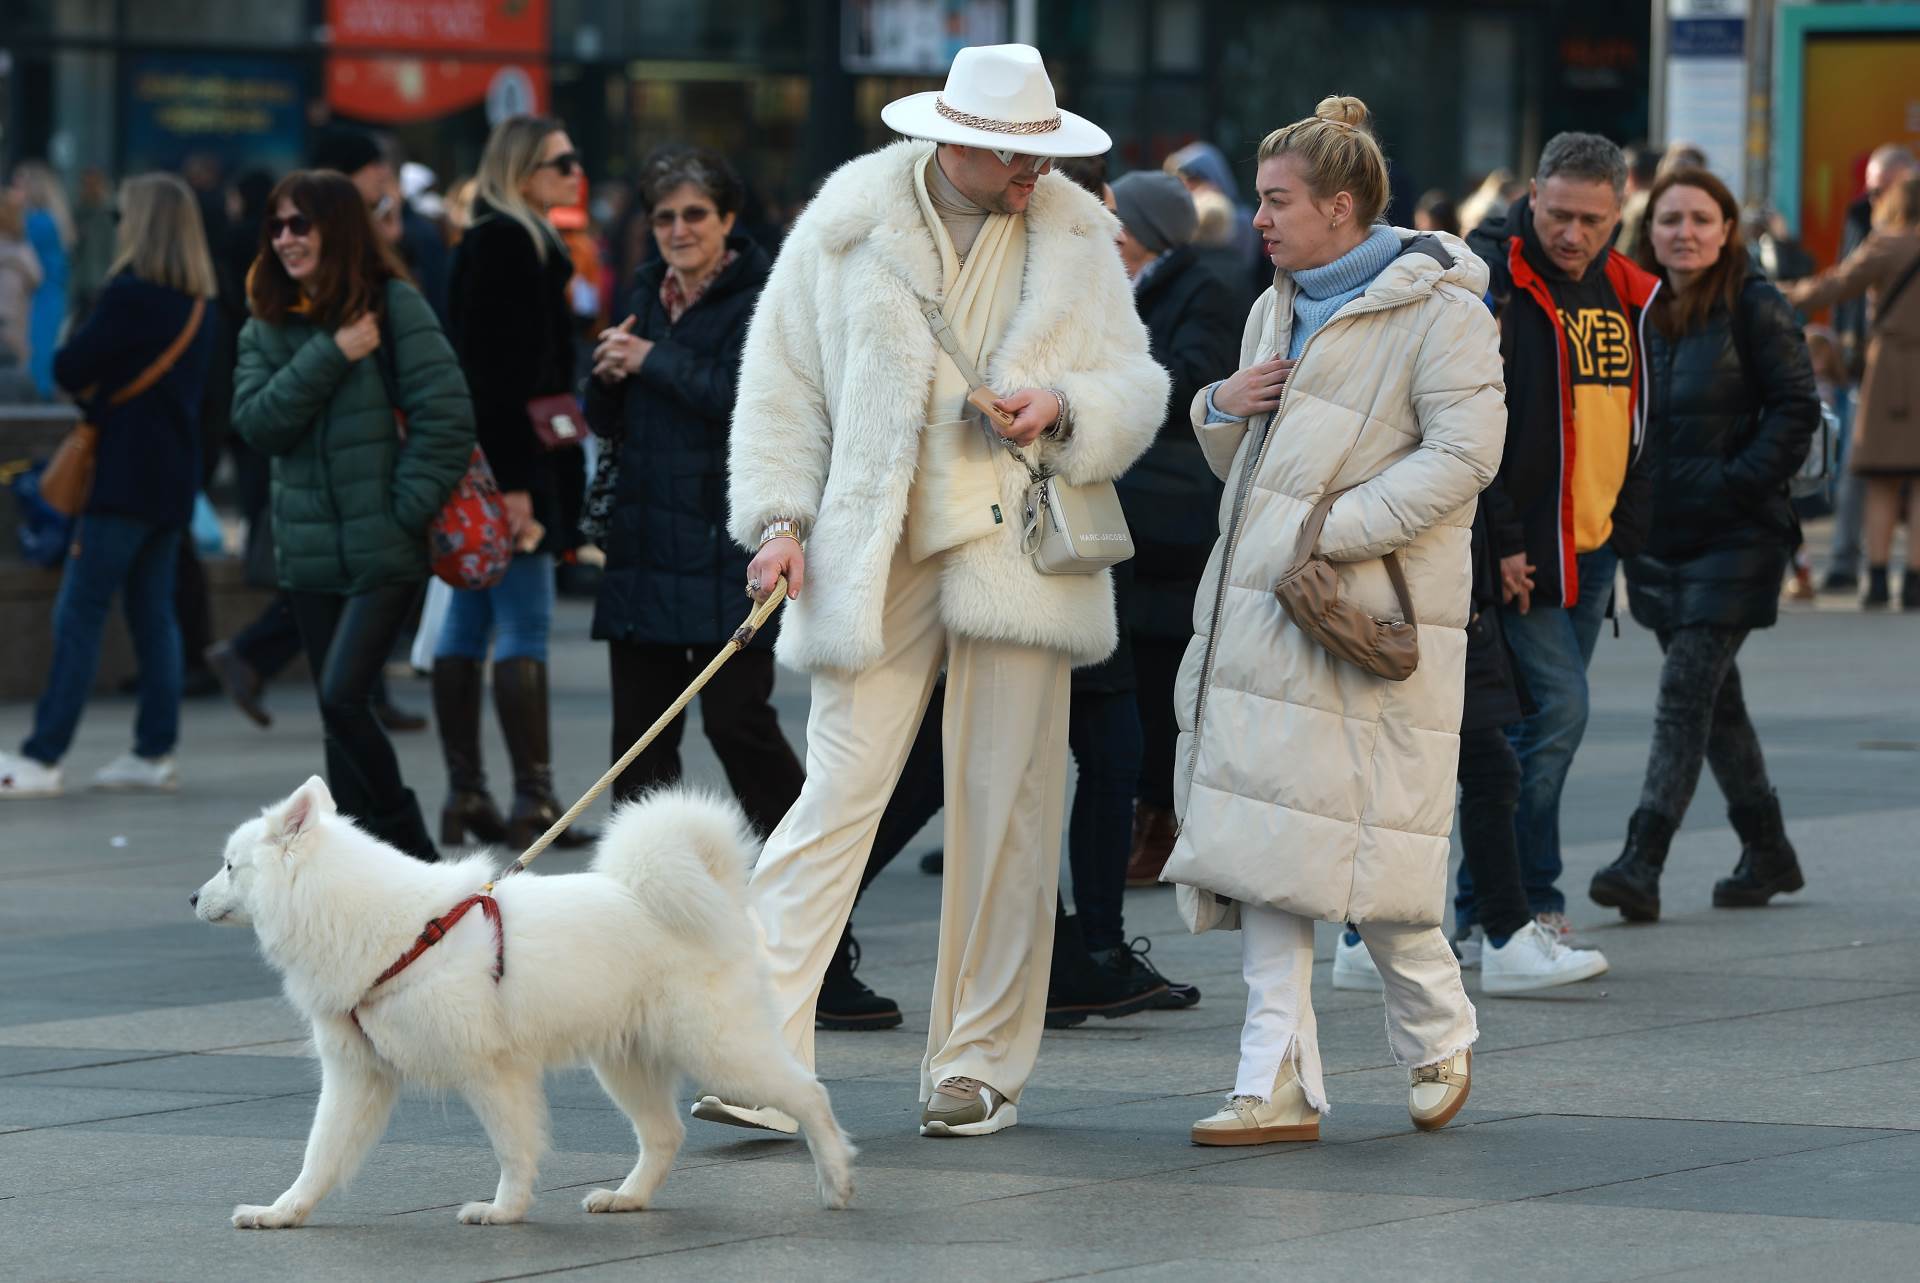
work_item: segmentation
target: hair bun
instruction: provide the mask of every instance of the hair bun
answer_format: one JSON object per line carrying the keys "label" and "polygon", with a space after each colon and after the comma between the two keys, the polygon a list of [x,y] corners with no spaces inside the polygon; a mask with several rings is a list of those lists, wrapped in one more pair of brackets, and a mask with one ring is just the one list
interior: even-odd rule
{"label": "hair bun", "polygon": [[1314,112],[1317,118],[1370,132],[1370,114],[1364,102],[1358,97],[1331,95],[1321,99]]}

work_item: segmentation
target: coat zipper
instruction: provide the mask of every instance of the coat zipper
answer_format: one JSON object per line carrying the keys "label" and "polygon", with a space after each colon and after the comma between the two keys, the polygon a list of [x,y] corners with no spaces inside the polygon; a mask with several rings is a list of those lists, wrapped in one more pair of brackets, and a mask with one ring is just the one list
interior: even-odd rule
{"label": "coat zipper", "polygon": [[[1196,697],[1194,724],[1187,768],[1187,785],[1190,792],[1196,771],[1208,691],[1218,641],[1220,621],[1234,553],[1243,523],[1245,501],[1253,480],[1272,440],[1305,357],[1314,342],[1340,321],[1393,308],[1412,300],[1413,294],[1405,291],[1377,299],[1372,306],[1344,308],[1332,317],[1305,343],[1283,390],[1281,401],[1268,418],[1266,429],[1257,448],[1251,452],[1239,478],[1216,591],[1207,644]],[[1277,349],[1279,312],[1276,307],[1275,327],[1270,337]]]}

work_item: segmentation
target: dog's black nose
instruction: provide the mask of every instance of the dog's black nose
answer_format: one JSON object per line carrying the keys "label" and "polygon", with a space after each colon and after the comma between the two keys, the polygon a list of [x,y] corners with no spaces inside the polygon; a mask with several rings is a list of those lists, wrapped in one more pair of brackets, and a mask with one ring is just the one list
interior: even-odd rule
{"label": "dog's black nose", "polygon": [[197,907],[197,902],[198,896],[197,891],[189,896],[189,902],[191,907]]}

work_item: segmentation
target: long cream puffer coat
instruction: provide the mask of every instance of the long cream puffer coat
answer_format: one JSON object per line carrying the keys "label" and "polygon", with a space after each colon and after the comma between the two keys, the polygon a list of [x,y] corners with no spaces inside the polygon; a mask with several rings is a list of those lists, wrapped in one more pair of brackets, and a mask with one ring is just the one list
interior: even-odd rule
{"label": "long cream puffer coat", "polygon": [[[1260,903],[1321,920],[1437,925],[1441,919],[1453,813],[1470,585],[1470,528],[1477,497],[1499,467],[1506,430],[1498,331],[1484,302],[1488,269],[1456,238],[1402,233],[1406,250],[1306,343],[1274,418],[1207,426],[1204,389],[1191,411],[1203,451],[1226,485],[1218,540],[1195,604],[1195,629],[1175,693],[1181,733],[1174,790],[1183,828],[1162,879],[1179,884],[1182,911],[1193,931],[1238,926],[1237,903]],[[1379,556],[1398,549],[1419,624],[1419,665],[1408,681],[1390,682],[1330,656],[1286,619],[1271,589],[1290,563],[1299,527],[1324,492],[1354,487],[1330,511],[1318,548],[1338,565],[1343,594],[1380,619],[1401,614]],[[1293,282],[1284,274],[1253,308],[1241,345],[1242,366],[1287,352],[1293,312]]]}

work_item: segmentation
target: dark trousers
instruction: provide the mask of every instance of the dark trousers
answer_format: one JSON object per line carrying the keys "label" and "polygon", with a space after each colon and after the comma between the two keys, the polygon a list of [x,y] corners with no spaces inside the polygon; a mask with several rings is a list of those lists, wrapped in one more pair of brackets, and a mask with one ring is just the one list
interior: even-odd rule
{"label": "dark trousers", "polygon": [[1087,951],[1096,952],[1124,945],[1123,906],[1126,870],[1131,851],[1133,804],[1142,766],[1142,725],[1134,693],[1073,692],[1069,724],[1069,746],[1077,765],[1077,779],[1068,825],[1069,858],[1077,913]]}
{"label": "dark trousers", "polygon": [[[713,677],[700,696],[703,729],[749,819],[760,833],[770,832],[793,806],[804,781],[804,768],[784,736],[771,701],[774,685],[774,661],[771,652],[749,650],[736,655]],[[698,674],[712,656],[679,646],[610,641],[609,658],[613,699],[612,757],[618,760]],[[615,797],[623,800],[680,778],[683,721],[677,718],[616,780]]]}
{"label": "dark trousers", "polygon": [[414,795],[402,782],[397,757],[374,712],[374,695],[383,667],[422,590],[419,583],[385,585],[356,595],[303,592],[287,594],[315,682],[324,734],[328,781],[340,810],[355,819],[384,842],[425,861],[438,859]]}
{"label": "dark trousers", "polygon": [[1704,760],[1710,766],[1730,808],[1749,808],[1766,803],[1772,794],[1762,750],[1745,704],[1735,657],[1748,632],[1743,629],[1688,627],[1656,633],[1665,657],[1660,678],[1652,739],[1640,806],[1679,824],[1690,804]]}
{"label": "dark trousers", "polygon": [[1173,788],[1178,727],[1175,718],[1175,694],[1178,671],[1187,647],[1188,640],[1145,636],[1135,632],[1131,639],[1136,686],[1135,696],[1142,738],[1141,766],[1136,791],[1140,802],[1170,812],[1173,808]]}
{"label": "dark trousers", "polygon": [[270,681],[302,651],[302,640],[288,594],[283,591],[275,595],[259,615],[232,638],[230,648],[265,682]]}
{"label": "dark trousers", "polygon": [[1532,916],[1522,885],[1515,822],[1522,780],[1519,759],[1504,728],[1494,727],[1461,731],[1457,778],[1460,786],[1459,817],[1464,867],[1476,892],[1478,921],[1490,937],[1501,940],[1524,927]]}

